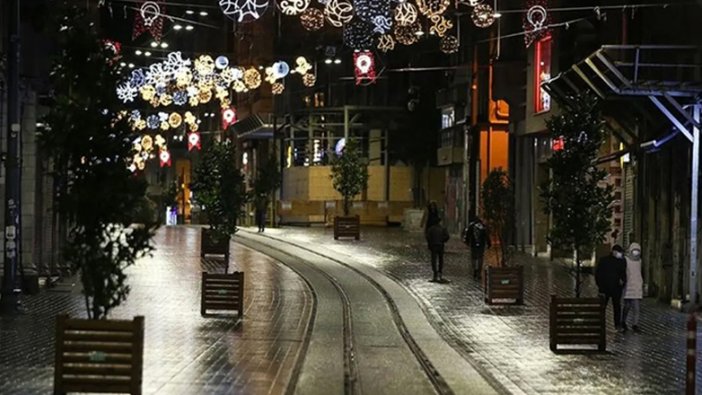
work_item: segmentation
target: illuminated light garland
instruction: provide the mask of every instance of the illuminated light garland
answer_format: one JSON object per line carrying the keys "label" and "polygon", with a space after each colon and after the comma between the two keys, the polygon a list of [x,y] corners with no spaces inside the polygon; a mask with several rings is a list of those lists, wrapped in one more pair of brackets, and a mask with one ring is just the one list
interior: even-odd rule
{"label": "illuminated light garland", "polygon": [[235,91],[235,92],[239,93],[244,92],[247,88],[245,84],[242,80],[237,80],[233,83],[232,87]]}
{"label": "illuminated light garland", "polygon": [[418,16],[418,12],[416,7],[408,1],[406,1],[398,4],[394,11],[394,18],[395,22],[401,26],[407,26],[411,25],[416,22]]}
{"label": "illuminated light garland", "polygon": [[228,98],[229,94],[229,93],[228,89],[223,88],[217,85],[215,97],[221,102],[222,102]]}
{"label": "illuminated light garland", "polygon": [[249,68],[244,74],[244,81],[246,88],[251,89],[257,89],[261,84],[261,75],[259,71],[254,68]]}
{"label": "illuminated light garland", "polygon": [[449,20],[439,15],[435,15],[430,18],[433,24],[430,28],[430,33],[436,35],[440,37],[444,37],[448,31],[453,27],[453,23]]}
{"label": "illuminated light garland", "polygon": [[138,91],[137,87],[133,86],[129,83],[123,83],[118,86],[116,90],[117,96],[119,99],[126,103],[129,102],[133,102],[138,95]]}
{"label": "illuminated light garland", "polygon": [[279,0],[278,4],[283,14],[292,16],[301,14],[303,12],[308,8],[310,4],[310,0]]}
{"label": "illuminated light garland", "polygon": [[312,68],[312,66],[305,57],[300,56],[296,59],[296,63],[295,72],[299,74],[304,75],[308,73]]}
{"label": "illuminated light garland", "polygon": [[316,76],[311,73],[307,73],[309,74],[304,74],[302,79],[303,85],[307,87],[311,87],[315,86],[316,82]]}
{"label": "illuminated light garland", "polygon": [[223,13],[229,18],[239,23],[247,23],[259,19],[269,6],[269,0],[219,0],[219,5]]}
{"label": "illuminated light garland", "polygon": [[195,107],[199,105],[200,103],[199,96],[193,96],[189,98],[189,104],[191,107]]}
{"label": "illuminated light garland", "polygon": [[450,0],[417,0],[417,7],[420,13],[428,17],[443,14],[447,10],[450,5]]}
{"label": "illuminated light garland", "polygon": [[395,40],[401,44],[408,46],[414,44],[419,41],[419,37],[416,33],[421,30],[421,26],[417,21],[413,24],[408,26],[396,26],[394,30]]}
{"label": "illuminated light garland", "polygon": [[153,146],[153,141],[152,137],[148,135],[144,135],[141,139],[140,141],[141,149],[148,152],[152,150]]}
{"label": "illuminated light garland", "polygon": [[200,103],[208,103],[211,99],[213,95],[211,90],[200,90],[198,97],[197,97]]}
{"label": "illuminated light garland", "polygon": [[173,103],[179,106],[181,106],[187,103],[188,99],[188,95],[186,91],[176,91],[173,95]]}
{"label": "illuminated light garland", "polygon": [[343,41],[346,46],[350,48],[360,50],[374,48],[374,38],[372,25],[360,19],[357,19],[344,27],[343,34]]}
{"label": "illuminated light garland", "polygon": [[264,80],[267,82],[271,84],[276,83],[277,79],[274,72],[273,67],[266,67],[264,70],[265,75]]}
{"label": "illuminated light garland", "polygon": [[173,104],[173,100],[172,96],[167,94],[162,94],[164,95],[161,95],[159,100],[159,104],[165,106],[169,106],[169,105]]}
{"label": "illuminated light garland", "polygon": [[324,12],[328,22],[333,26],[339,28],[353,19],[354,13],[354,7],[348,0],[329,0],[325,7]]}
{"label": "illuminated light garland", "polygon": [[444,53],[448,54],[452,54],[458,52],[460,46],[459,41],[455,36],[451,35],[445,35],[440,41],[440,50]]}
{"label": "illuminated light garland", "polygon": [[216,67],[214,61],[211,56],[207,55],[202,55],[197,59],[195,60],[194,64],[194,68],[200,75],[202,77],[213,73]]}
{"label": "illuminated light garland", "polygon": [[387,35],[380,35],[377,47],[380,51],[384,52],[388,52],[394,50],[395,46],[395,39],[389,34],[385,34]]}
{"label": "illuminated light garland", "polygon": [[180,126],[181,125],[183,120],[182,116],[178,113],[174,112],[175,113],[171,113],[168,120],[169,124],[172,128],[176,128]]}
{"label": "illuminated light garland", "polygon": [[184,115],[184,122],[187,124],[193,124],[197,122],[197,118],[189,111],[186,111]]}
{"label": "illuminated light garland", "polygon": [[161,122],[158,116],[154,114],[149,116],[146,119],[146,124],[149,129],[155,129],[159,128]]}
{"label": "illuminated light garland", "polygon": [[169,123],[165,121],[162,121],[160,125],[160,129],[164,131],[167,131],[170,127]]}
{"label": "illuminated light garland", "polygon": [[324,12],[319,9],[315,8],[309,8],[300,15],[300,21],[304,29],[311,31],[316,31],[321,29],[324,25],[324,18],[325,20]]}
{"label": "illuminated light garland", "polygon": [[146,83],[146,77],[143,69],[136,69],[131,72],[129,81],[129,85],[138,89],[145,85]]}
{"label": "illuminated light garland", "polygon": [[474,8],[471,14],[471,18],[474,23],[477,27],[486,28],[492,25],[495,19],[493,9],[489,5],[485,4],[477,4]]}
{"label": "illuminated light garland", "polygon": [[283,93],[285,89],[285,87],[282,83],[276,82],[272,85],[271,91],[273,95],[279,95]]}
{"label": "illuminated light garland", "polygon": [[192,83],[193,79],[193,77],[192,72],[188,69],[181,69],[176,75],[176,83],[178,87],[184,87]]}

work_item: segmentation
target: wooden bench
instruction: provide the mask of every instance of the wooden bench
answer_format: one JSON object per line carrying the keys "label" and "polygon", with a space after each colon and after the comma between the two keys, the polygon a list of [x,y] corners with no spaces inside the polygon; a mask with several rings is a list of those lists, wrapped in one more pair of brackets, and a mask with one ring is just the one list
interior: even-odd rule
{"label": "wooden bench", "polygon": [[202,272],[202,279],[201,302],[201,315],[206,316],[208,310],[214,310],[237,311],[239,317],[243,317],[244,279],[244,272],[236,272],[228,274],[217,274]]}
{"label": "wooden bench", "polygon": [[144,316],[137,316],[132,321],[122,320],[100,320],[70,319],[68,315],[58,315],[56,327],[54,394],[65,394],[69,392],[120,393],[141,394],[143,359]]}
{"label": "wooden bench", "polygon": [[[550,306],[550,349],[555,353],[568,353],[601,352],[606,351],[606,305],[603,298],[558,298],[552,294]],[[559,345],[569,346],[566,348],[559,348]]]}
{"label": "wooden bench", "polygon": [[356,240],[360,239],[360,216],[344,217],[338,217],[338,216],[334,218],[334,239],[337,240],[341,237],[352,237]]}
{"label": "wooden bench", "polygon": [[226,262],[229,262],[230,248],[230,238],[221,238],[216,240],[212,237],[214,232],[209,229],[203,228],[201,234],[201,258],[205,258],[206,255],[223,255]]}
{"label": "wooden bench", "polygon": [[515,304],[519,305],[523,304],[524,297],[523,276],[523,265],[516,267],[488,267],[487,285],[485,295],[485,302],[489,304]]}

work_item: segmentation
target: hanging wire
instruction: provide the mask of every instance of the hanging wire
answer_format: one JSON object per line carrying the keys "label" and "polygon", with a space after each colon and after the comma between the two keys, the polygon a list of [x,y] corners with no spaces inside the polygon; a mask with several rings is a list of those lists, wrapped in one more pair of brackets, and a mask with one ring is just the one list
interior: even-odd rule
{"label": "hanging wire", "polygon": [[[548,12],[564,12],[587,11],[593,11],[597,9],[602,10],[612,10],[632,8],[666,8],[670,6],[695,5],[695,1],[689,0],[691,1],[682,1],[659,3],[651,3],[611,5],[593,6],[565,7],[547,8]],[[495,13],[501,14],[522,13],[529,11],[529,9],[508,9],[506,10],[495,10]]]}
{"label": "hanging wire", "polygon": [[[209,5],[190,3],[162,2],[160,1],[156,3],[160,5],[164,5],[172,7],[199,8],[213,9],[217,9],[220,7]],[[143,3],[143,0],[110,0],[111,2],[139,4]]]}
{"label": "hanging wire", "polygon": [[[593,18],[594,17],[582,17],[584,18],[579,18],[566,21],[558,23],[551,24],[544,26],[538,30],[543,30],[566,26],[567,27],[572,24],[583,21]],[[501,38],[510,38],[523,36],[527,34],[536,32],[536,30],[532,30],[526,31],[527,30],[519,32],[501,36]],[[499,37],[493,37],[495,38],[490,38],[477,41],[477,43],[484,43],[493,41],[499,39]]]}
{"label": "hanging wire", "polygon": [[[159,13],[159,17],[162,17],[177,21],[186,22],[190,24],[206,27],[218,30],[220,29],[220,27],[196,21],[190,20],[185,18],[177,17],[173,15],[163,13]],[[142,12],[140,8],[132,7],[126,7],[127,8],[138,12]]]}

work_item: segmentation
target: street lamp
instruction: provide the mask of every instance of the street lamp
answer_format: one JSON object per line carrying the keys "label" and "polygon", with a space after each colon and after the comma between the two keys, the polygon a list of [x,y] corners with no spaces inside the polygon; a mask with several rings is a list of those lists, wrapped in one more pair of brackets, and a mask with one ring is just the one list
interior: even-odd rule
{"label": "street lamp", "polygon": [[178,31],[179,30],[183,29],[183,26],[179,24],[177,24],[173,26],[173,29]]}
{"label": "street lamp", "polygon": [[142,55],[142,51],[137,49],[135,52],[135,53],[137,56]]}
{"label": "street lamp", "polygon": [[195,28],[191,25],[188,25],[184,28],[188,31],[190,31],[194,29]]}

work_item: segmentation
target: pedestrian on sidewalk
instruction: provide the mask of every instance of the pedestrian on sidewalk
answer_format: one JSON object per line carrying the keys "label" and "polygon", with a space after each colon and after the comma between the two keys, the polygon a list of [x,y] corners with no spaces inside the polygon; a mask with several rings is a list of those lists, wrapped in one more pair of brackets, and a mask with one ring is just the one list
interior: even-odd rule
{"label": "pedestrian on sidewalk", "polygon": [[621,318],[622,318],[621,305],[622,293],[627,280],[627,263],[624,257],[624,249],[619,245],[613,245],[610,255],[604,257],[600,259],[596,267],[595,278],[599,293],[605,297],[605,306],[612,300],[614,320],[614,324],[617,331],[622,331]]}
{"label": "pedestrian on sidewalk", "polygon": [[440,222],[441,218],[437,203],[434,201],[432,201],[427,204],[427,207],[423,215],[422,222],[424,229],[425,235],[430,227]]}
{"label": "pedestrian on sidewalk", "polygon": [[256,197],[255,204],[255,220],[258,227],[258,232],[265,232],[266,213],[268,204],[268,200],[266,194],[260,194]]}
{"label": "pedestrian on sidewalk", "polygon": [[627,321],[630,311],[631,315],[632,330],[636,333],[640,332],[639,324],[640,314],[640,304],[643,297],[643,284],[642,269],[641,246],[637,243],[630,243],[626,257],[626,270],[627,280],[624,292],[624,304],[622,325],[624,331],[628,330]]}
{"label": "pedestrian on sidewalk", "polygon": [[471,257],[473,268],[473,277],[477,280],[482,269],[485,249],[489,249],[491,244],[487,227],[479,217],[475,217],[464,230],[463,235],[463,241],[471,250]]}
{"label": "pedestrian on sidewalk", "polygon": [[433,278],[430,282],[437,282],[444,283],[449,281],[443,279],[442,274],[444,259],[444,248],[445,244],[449,239],[449,235],[447,229],[441,225],[440,218],[437,222],[429,227],[426,232],[426,239],[431,255],[431,261],[433,273]]}

